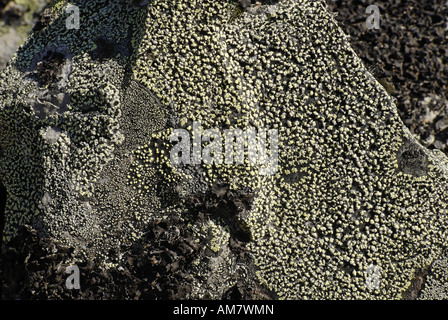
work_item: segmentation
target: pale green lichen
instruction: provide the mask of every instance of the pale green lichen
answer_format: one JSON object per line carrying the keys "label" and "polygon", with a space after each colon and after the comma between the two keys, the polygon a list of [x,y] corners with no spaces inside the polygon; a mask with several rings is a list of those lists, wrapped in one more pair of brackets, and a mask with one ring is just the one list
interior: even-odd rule
{"label": "pale green lichen", "polygon": [[[399,298],[408,285],[415,271],[431,264],[445,248],[447,202],[446,193],[447,161],[445,156],[431,152],[420,146],[400,121],[392,99],[385,90],[368,72],[350,47],[347,39],[320,1],[284,0],[254,13],[245,11],[233,19],[234,1],[153,0],[146,6],[119,0],[78,2],[82,16],[80,30],[66,30],[63,14],[22,48],[13,64],[1,75],[1,145],[4,152],[0,165],[8,192],[5,238],[9,240],[19,225],[35,220],[43,224],[41,231],[63,243],[75,246],[80,254],[93,253],[115,263],[120,242],[130,243],[140,237],[151,219],[176,215],[201,239],[208,239],[210,256],[197,257],[192,298],[218,298],[237,281],[234,274],[239,265],[229,243],[241,229],[248,234],[244,247],[250,254],[256,267],[256,275],[248,270],[250,281],[259,281],[282,299],[309,298]],[[199,121],[204,129],[255,128],[276,128],[279,133],[279,169],[275,175],[260,176],[257,165],[175,165],[169,161],[170,135],[175,128],[191,129],[193,121]],[[212,192],[216,184],[227,185],[230,192],[253,195],[252,205],[233,210],[228,202],[216,202],[224,207],[225,217],[211,216],[208,224],[193,217],[188,199]],[[50,50],[62,53],[61,76],[45,88],[31,76],[34,70]],[[371,265],[380,267],[380,287],[371,289],[366,286],[366,271]],[[46,98],[37,104],[29,95]],[[54,92],[67,95],[54,100]]]}

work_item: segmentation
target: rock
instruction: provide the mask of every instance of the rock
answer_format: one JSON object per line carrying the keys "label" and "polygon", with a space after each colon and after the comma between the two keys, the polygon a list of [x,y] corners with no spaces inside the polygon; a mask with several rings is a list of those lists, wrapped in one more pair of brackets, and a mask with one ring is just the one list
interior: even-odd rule
{"label": "rock", "polygon": [[[352,299],[399,299],[406,295],[418,270],[426,270],[440,255],[446,247],[448,158],[439,151],[430,151],[419,144],[399,119],[394,101],[358,58],[348,40],[322,2],[305,0],[261,1],[256,12],[242,10],[235,15],[235,3],[220,1],[155,0],[150,2],[96,0],[76,3],[81,16],[79,29],[67,29],[65,6],[58,8],[44,29],[36,31],[0,75],[0,175],[7,192],[2,251],[6,275],[18,269],[28,285],[18,293],[7,276],[2,279],[9,297],[135,298]],[[219,161],[218,137],[228,130],[246,130],[248,138],[253,127],[260,140],[248,141],[243,163]],[[58,266],[77,264],[82,271],[81,291],[75,294],[65,288]],[[192,164],[176,163],[171,159],[180,157],[172,137],[175,128],[184,137],[191,137]],[[269,144],[270,163],[250,157],[263,147]],[[194,158],[198,146],[204,157]],[[28,267],[14,267],[17,260]],[[210,157],[215,163],[204,162]]]}
{"label": "rock", "polygon": [[0,26],[1,30],[0,35],[0,70],[3,69],[16,51],[20,45],[22,45],[26,39],[27,35],[36,21],[35,15],[41,12],[46,5],[51,1],[49,0],[24,0],[20,1],[8,0],[2,0],[0,3]]}
{"label": "rock", "polygon": [[[385,78],[390,80],[396,90],[390,94],[397,99],[396,104],[400,116],[412,133],[423,139],[430,134],[434,134],[436,139],[444,142],[438,145],[444,153],[448,154],[446,131],[434,133],[434,117],[441,113],[446,115],[448,94],[447,86],[448,64],[448,49],[447,25],[448,7],[445,1],[435,1],[432,5],[416,0],[407,0],[405,8],[402,1],[379,1],[375,4],[380,8],[380,30],[368,30],[364,21],[367,17],[366,8],[369,4],[364,1],[347,0],[343,1],[335,1],[327,0],[328,8],[336,14],[336,19],[343,31],[350,36],[350,43],[362,60],[368,65],[379,67],[383,72],[377,79]],[[432,149],[436,146],[431,145],[427,147]]]}

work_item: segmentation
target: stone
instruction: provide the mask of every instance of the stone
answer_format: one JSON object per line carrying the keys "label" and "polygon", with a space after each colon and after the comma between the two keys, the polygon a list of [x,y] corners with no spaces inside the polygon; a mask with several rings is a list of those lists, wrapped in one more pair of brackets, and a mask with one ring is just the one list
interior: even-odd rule
{"label": "stone", "polygon": [[[27,273],[28,278],[49,282],[48,288],[32,288],[34,296],[64,294],[62,277],[51,275],[52,264],[79,265],[85,269],[113,289],[123,278],[140,289],[123,292],[117,297],[215,299],[226,297],[285,299],[403,299],[418,271],[426,269],[440,257],[446,245],[448,160],[444,154],[422,147],[400,120],[393,99],[362,63],[322,1],[301,0],[261,1],[257,15],[243,10],[235,16],[236,1],[155,0],[150,2],[93,0],[72,3],[80,8],[80,29],[66,29],[64,5],[59,6],[50,22],[26,42],[0,76],[0,175],[7,192],[3,246],[4,257],[18,257],[11,249],[26,240],[33,244],[26,248],[45,253],[49,246],[62,253],[40,273]],[[175,164],[170,161],[171,133],[176,129],[190,130],[196,120],[205,128],[224,133],[226,129],[268,128],[278,130],[278,171],[263,176],[255,164]],[[143,279],[133,266],[152,271]],[[102,296],[113,297],[118,291],[101,289]],[[88,298],[89,291],[76,297]]]}

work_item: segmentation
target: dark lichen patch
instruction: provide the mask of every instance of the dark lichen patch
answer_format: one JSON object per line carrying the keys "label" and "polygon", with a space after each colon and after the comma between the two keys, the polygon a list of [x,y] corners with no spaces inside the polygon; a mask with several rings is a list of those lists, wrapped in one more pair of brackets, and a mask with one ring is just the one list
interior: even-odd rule
{"label": "dark lichen patch", "polygon": [[221,297],[219,298],[226,300],[275,300],[279,298],[275,293],[259,283],[256,279],[255,275],[258,269],[249,250],[248,250],[246,241],[242,241],[234,236],[230,236],[228,246],[235,260],[236,265],[232,274],[233,284],[229,287],[225,288]]}
{"label": "dark lichen patch", "polygon": [[27,78],[35,81],[38,88],[40,88],[27,98],[27,104],[34,110],[34,115],[41,120],[60,115],[67,111],[70,100],[70,95],[66,90],[67,81],[72,71],[72,55],[64,45],[58,48],[50,47],[46,49],[40,54],[36,54],[26,74]]}
{"label": "dark lichen patch", "polygon": [[117,43],[113,40],[102,37],[98,37],[94,41],[96,47],[92,52],[91,50],[90,54],[93,60],[98,60],[109,59],[113,57],[118,54],[118,52]]}
{"label": "dark lichen patch", "polygon": [[[143,7],[147,6],[150,2],[150,0],[130,0],[130,1],[132,5],[140,8]],[[124,0],[127,1],[129,2],[129,0]]]}
{"label": "dark lichen patch", "polygon": [[8,148],[13,146],[16,143],[17,139],[17,134],[14,121],[11,120],[6,117],[2,114],[0,114],[0,148],[2,152],[2,155],[4,155],[4,152],[8,150]]}
{"label": "dark lichen patch", "polygon": [[139,146],[150,143],[152,134],[164,128],[167,122],[167,118],[168,114],[167,109],[153,93],[141,83],[135,80],[131,80],[126,88],[122,98],[122,114],[120,118],[120,127],[125,139],[124,144],[131,149],[135,149]]}
{"label": "dark lichen patch", "polygon": [[402,299],[405,300],[416,300],[419,296],[420,293],[424,286],[427,277],[430,272],[430,268],[429,267],[427,268],[423,268],[416,271],[414,276],[408,289],[407,290],[403,292]]}
{"label": "dark lichen patch", "polygon": [[89,52],[92,59],[93,60],[101,62],[105,60],[113,58],[120,54],[122,60],[123,59],[131,54],[131,41],[128,39],[122,39],[118,41],[104,37],[99,37],[94,39],[95,49]]}
{"label": "dark lichen patch", "polygon": [[397,156],[398,164],[400,171],[406,174],[413,175],[418,177],[423,176],[427,173],[429,161],[426,153],[421,146],[414,142],[404,139],[403,144]]}
{"label": "dark lichen patch", "polygon": [[254,283],[249,283],[244,281],[246,274],[237,274],[236,276],[239,280],[231,287],[227,289],[224,293],[221,298],[223,300],[278,300],[278,296],[273,292],[258,284]]}
{"label": "dark lichen patch", "polygon": [[34,75],[40,86],[47,86],[57,81],[60,74],[65,59],[65,55],[60,52],[50,50],[46,52],[41,61],[38,61],[36,65],[36,70],[31,74]]}
{"label": "dark lichen patch", "polygon": [[229,190],[229,185],[219,185],[215,184],[211,190],[204,194],[191,195],[186,201],[187,211],[194,219],[213,219],[220,225],[229,227],[230,236],[238,241],[245,243],[250,242],[252,239],[250,228],[244,220],[244,212],[250,210],[254,197],[253,193],[240,190]]}
{"label": "dark lichen patch", "polygon": [[[1,249],[3,239],[2,235],[3,235],[4,224],[5,218],[5,210],[7,198],[7,191],[0,178],[0,247]],[[0,147],[0,158],[2,155],[3,151]]]}
{"label": "dark lichen patch", "polygon": [[39,17],[37,21],[32,30],[32,31],[34,34],[38,34],[44,29],[48,26],[50,25],[51,21],[53,21],[56,17],[53,13],[52,15],[51,9],[47,8],[46,8]]}

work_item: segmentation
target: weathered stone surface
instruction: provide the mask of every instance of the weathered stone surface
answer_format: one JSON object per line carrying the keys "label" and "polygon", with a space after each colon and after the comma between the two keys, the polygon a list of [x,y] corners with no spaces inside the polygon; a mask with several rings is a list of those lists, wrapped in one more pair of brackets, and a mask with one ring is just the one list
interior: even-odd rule
{"label": "weathered stone surface", "polygon": [[20,45],[24,43],[28,34],[36,22],[36,15],[42,11],[46,5],[50,3],[50,0],[0,0],[0,70],[3,69],[16,51]]}
{"label": "weathered stone surface", "polygon": [[[321,1],[285,0],[240,7],[233,1],[117,1],[74,1],[81,11],[80,29],[67,29],[64,7],[20,49],[12,63],[0,75],[0,148],[0,174],[7,191],[3,251],[16,243],[23,225],[31,225],[27,231],[35,249],[50,241],[56,246],[71,248],[59,264],[83,264],[92,259],[101,270],[117,270],[129,265],[132,250],[145,253],[137,265],[164,267],[167,275],[151,274],[148,286],[157,287],[157,283],[183,283],[182,289],[166,297],[197,298],[221,298],[239,294],[246,298],[403,298],[418,272],[436,262],[446,245],[448,159],[440,152],[426,150],[414,139],[398,117],[393,100],[365,68]],[[170,135],[176,127],[191,131],[195,121],[200,121],[203,129],[270,128],[279,130],[278,169],[275,174],[261,176],[258,165],[203,164],[175,165],[170,160]],[[379,286],[368,286],[369,269],[379,270]]]}

